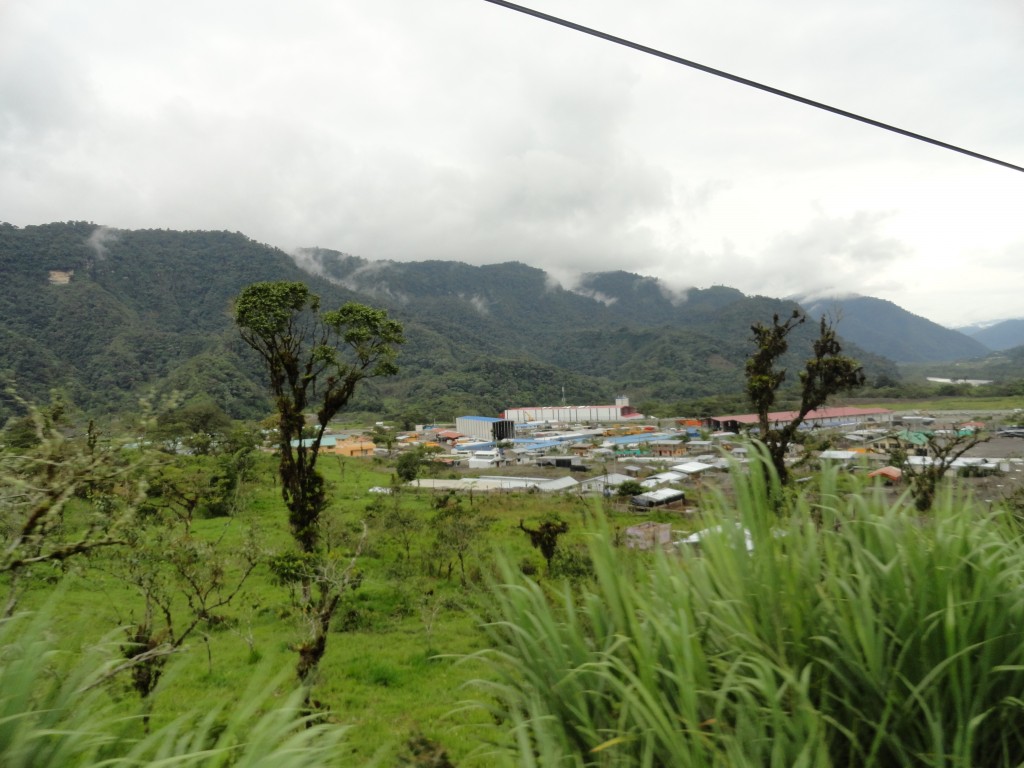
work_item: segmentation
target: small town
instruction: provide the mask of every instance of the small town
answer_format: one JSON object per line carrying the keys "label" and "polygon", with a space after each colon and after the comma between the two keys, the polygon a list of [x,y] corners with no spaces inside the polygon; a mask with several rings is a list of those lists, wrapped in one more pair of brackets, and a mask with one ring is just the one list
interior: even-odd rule
{"label": "small town", "polygon": [[[407,481],[413,488],[438,490],[515,491],[616,495],[623,483],[638,483],[643,490],[628,499],[637,512],[654,507],[686,510],[685,489],[710,481],[727,486],[730,471],[748,464],[749,444],[756,435],[757,414],[733,414],[700,419],[647,419],[629,406],[628,398],[622,396],[614,405],[509,409],[499,417],[458,416],[452,425],[421,425],[411,432],[395,431],[381,422],[371,430],[326,432],[319,442],[321,452],[348,457],[390,457],[417,450],[424,458],[424,476]],[[938,413],[934,416],[903,414],[882,408],[826,407],[808,413],[802,427],[829,447],[808,451],[795,443],[789,461],[810,471],[827,465],[880,478],[898,490],[904,470],[891,466],[894,452],[902,450],[911,468],[932,465],[937,458],[929,453],[929,437],[954,435],[974,443],[962,454],[950,460],[943,472],[1000,495],[1011,493],[1024,474],[1024,431],[1014,426],[1018,414],[1011,412],[978,414]],[[792,420],[794,412],[769,413],[772,423]]]}
{"label": "small town", "polygon": [[694,0],[460,0],[282,3],[7,0],[0,9],[0,768],[1024,768],[1024,3],[945,0],[699,3]]}

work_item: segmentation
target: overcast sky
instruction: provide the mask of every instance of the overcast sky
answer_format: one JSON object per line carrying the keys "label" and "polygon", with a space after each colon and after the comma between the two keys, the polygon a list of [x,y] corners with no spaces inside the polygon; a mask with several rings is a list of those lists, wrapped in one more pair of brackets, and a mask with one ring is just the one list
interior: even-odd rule
{"label": "overcast sky", "polygon": [[[751,294],[859,293],[884,298],[946,326],[1024,315],[1024,174],[904,138],[538,20],[480,0],[210,0],[155,3],[135,0],[0,0],[0,219],[21,226],[60,220],[88,220],[113,227],[234,230],[284,249],[319,245],[376,260],[450,259],[479,264],[516,260],[547,269],[568,288],[579,273],[619,269],[658,277],[674,289],[725,284]],[[526,6],[1015,164],[1024,166],[1024,6],[1017,0],[731,0],[531,0]]]}

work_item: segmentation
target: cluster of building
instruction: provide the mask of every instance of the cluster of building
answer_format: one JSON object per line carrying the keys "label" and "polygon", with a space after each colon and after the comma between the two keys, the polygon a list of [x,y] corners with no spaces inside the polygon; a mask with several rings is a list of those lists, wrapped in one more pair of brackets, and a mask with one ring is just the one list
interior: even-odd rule
{"label": "cluster of building", "polygon": [[[761,423],[757,414],[732,414],[700,419],[676,419],[667,424],[643,417],[621,396],[613,405],[512,408],[495,417],[472,415],[457,417],[453,426],[423,425],[412,432],[396,434],[386,449],[362,434],[341,438],[324,437],[322,449],[348,456],[364,456],[424,445],[435,447],[435,460],[476,471],[414,480],[413,484],[424,489],[552,492],[618,496],[623,484],[632,483],[633,490],[622,500],[636,511],[671,510],[686,514],[693,511],[687,499],[708,474],[727,471],[733,465],[747,462],[748,436],[757,434]],[[965,420],[939,424],[930,416],[900,415],[883,408],[829,407],[810,412],[804,419],[803,430],[829,429],[830,449],[816,452],[812,459],[823,465],[828,463],[855,466],[890,483],[901,483],[901,470],[887,465],[894,450],[903,449],[910,464],[927,464],[930,437],[936,434],[961,434],[986,428],[981,422]],[[638,549],[668,549],[699,545],[715,529],[686,533],[675,530],[672,524],[648,519],[623,530],[625,546]],[[968,471],[971,475],[1019,473],[1011,479],[1024,478],[1024,459],[975,456],[959,457],[949,471]],[[768,414],[769,425],[789,424],[797,413],[784,411]],[[566,470],[556,476],[522,469],[523,465]],[[1024,437],[1024,430],[1004,430],[1008,437]],[[752,545],[749,532],[739,531],[746,537],[748,550]]]}
{"label": "cluster of building", "polygon": [[[760,422],[757,414],[732,414],[697,420],[675,419],[667,426],[654,424],[629,405],[628,397],[618,397],[613,405],[551,406],[506,409],[499,417],[469,415],[457,417],[454,426],[423,425],[412,432],[397,434],[387,447],[374,443],[368,435],[323,436],[320,450],[346,456],[371,456],[423,445],[435,448],[434,460],[471,470],[495,470],[494,474],[477,473],[459,478],[416,480],[421,487],[488,490],[525,490],[613,494],[625,481],[638,481],[643,491],[632,498],[635,507],[685,506],[685,487],[709,472],[724,471],[733,463],[747,460],[746,434],[756,433]],[[911,462],[927,461],[925,430],[934,426],[928,416],[900,416],[882,408],[829,407],[810,412],[804,419],[803,429],[833,429],[833,447],[816,455],[818,462],[883,466],[897,445],[909,453]],[[498,475],[499,469],[521,465],[567,469],[564,476],[523,476],[522,471]],[[964,458],[964,462],[983,468],[1005,469],[1005,460]],[[768,415],[770,425],[789,423],[797,414],[784,411]],[[963,422],[955,429],[981,429],[979,422]]]}

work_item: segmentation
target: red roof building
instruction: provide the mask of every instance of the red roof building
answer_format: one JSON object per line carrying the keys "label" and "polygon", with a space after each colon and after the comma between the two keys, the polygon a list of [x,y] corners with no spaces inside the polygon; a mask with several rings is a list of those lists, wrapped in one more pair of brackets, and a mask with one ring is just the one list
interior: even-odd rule
{"label": "red roof building", "polygon": [[886,466],[868,473],[868,477],[882,477],[887,481],[894,484],[901,482],[903,471],[896,467],[890,466]]}
{"label": "red roof building", "polygon": [[[878,408],[827,407],[810,411],[803,421],[809,426],[836,426],[855,425],[866,421],[881,424],[891,424],[892,412],[887,409]],[[705,420],[705,427],[714,430],[722,430],[739,433],[744,428],[756,427],[759,422],[758,414],[738,414],[712,417]],[[785,424],[791,422],[797,415],[798,411],[782,411],[768,413],[770,424]]]}

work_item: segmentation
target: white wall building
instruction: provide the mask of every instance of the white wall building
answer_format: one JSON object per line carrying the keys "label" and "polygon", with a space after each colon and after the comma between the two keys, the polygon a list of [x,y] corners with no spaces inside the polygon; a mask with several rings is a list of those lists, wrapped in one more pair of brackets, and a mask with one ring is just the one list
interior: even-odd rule
{"label": "white wall building", "polygon": [[503,413],[504,417],[517,423],[539,422],[544,423],[567,423],[571,424],[593,422],[610,422],[644,418],[629,403],[629,398],[619,396],[613,405],[544,406],[514,408],[508,409]]}
{"label": "white wall building", "polygon": [[484,442],[495,442],[513,439],[515,435],[515,424],[509,419],[479,416],[462,416],[456,418],[456,430],[466,436],[472,437]]}

